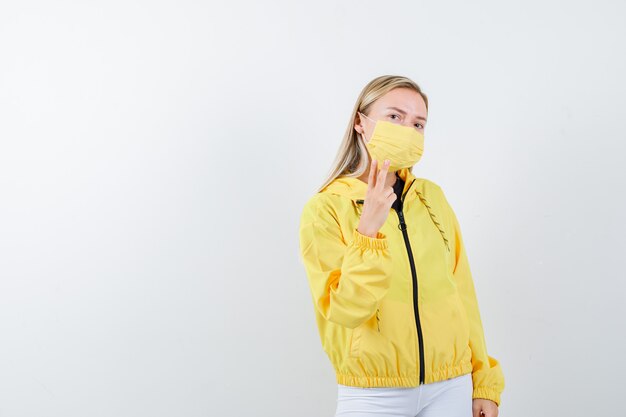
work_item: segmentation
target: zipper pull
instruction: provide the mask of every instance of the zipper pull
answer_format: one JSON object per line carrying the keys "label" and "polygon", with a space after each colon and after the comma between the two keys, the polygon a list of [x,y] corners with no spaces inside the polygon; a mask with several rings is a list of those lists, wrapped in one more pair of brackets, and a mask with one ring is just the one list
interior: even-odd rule
{"label": "zipper pull", "polygon": [[400,223],[398,226],[399,229],[403,231],[407,230],[407,226],[404,219],[404,215],[402,210],[400,210],[397,212],[400,222]]}

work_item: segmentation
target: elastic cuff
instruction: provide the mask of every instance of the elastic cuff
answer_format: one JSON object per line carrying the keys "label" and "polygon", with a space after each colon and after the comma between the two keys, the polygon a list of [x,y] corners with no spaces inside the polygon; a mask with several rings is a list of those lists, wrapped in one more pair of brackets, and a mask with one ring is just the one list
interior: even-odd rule
{"label": "elastic cuff", "polygon": [[486,387],[477,387],[473,389],[473,396],[472,394],[473,399],[479,398],[483,399],[487,399],[495,402],[499,407],[500,403],[500,392],[494,389]]}
{"label": "elastic cuff", "polygon": [[376,238],[364,235],[359,232],[358,229],[354,229],[353,238],[353,243],[358,246],[365,248],[374,249],[388,249],[388,242],[384,233],[378,232]]}

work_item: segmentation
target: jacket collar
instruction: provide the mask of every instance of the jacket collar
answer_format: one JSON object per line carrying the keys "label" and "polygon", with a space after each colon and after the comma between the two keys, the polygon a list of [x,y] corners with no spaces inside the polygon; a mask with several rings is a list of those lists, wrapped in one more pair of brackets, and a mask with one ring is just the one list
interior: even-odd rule
{"label": "jacket collar", "polygon": [[[341,176],[335,179],[323,189],[319,192],[325,192],[345,196],[356,202],[356,200],[364,200],[368,186],[368,184],[361,180],[355,177]],[[410,168],[403,168],[397,171],[396,170],[396,175],[405,181],[404,188],[402,194],[406,192],[416,178],[410,170]],[[416,189],[411,186],[412,191]]]}

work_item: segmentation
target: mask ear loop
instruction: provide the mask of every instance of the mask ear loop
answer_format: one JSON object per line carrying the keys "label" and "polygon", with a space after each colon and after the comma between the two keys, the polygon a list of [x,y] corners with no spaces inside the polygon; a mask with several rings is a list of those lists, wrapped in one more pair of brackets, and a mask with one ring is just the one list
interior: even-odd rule
{"label": "mask ear loop", "polygon": [[[366,144],[365,137],[364,133],[359,133],[359,135],[361,138],[364,144]],[[370,119],[372,121],[374,120],[370,118],[362,113],[363,112],[358,111],[357,113],[366,118]]]}
{"label": "mask ear loop", "polygon": [[368,116],[362,113],[363,112],[358,112],[359,114],[373,122],[376,122]]}

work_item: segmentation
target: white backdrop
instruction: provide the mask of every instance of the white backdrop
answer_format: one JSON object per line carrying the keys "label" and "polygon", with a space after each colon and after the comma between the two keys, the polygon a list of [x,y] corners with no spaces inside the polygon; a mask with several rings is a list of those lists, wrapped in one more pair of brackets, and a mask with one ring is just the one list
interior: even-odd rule
{"label": "white backdrop", "polygon": [[336,403],[335,375],[319,341],[304,269],[298,258],[298,224],[301,208],[329,170],[359,91],[374,77],[388,73],[412,77],[430,97],[425,154],[413,173],[441,184],[460,220],[477,290],[489,353],[501,361],[506,381],[500,416],[554,416],[619,415],[625,383],[625,213],[624,125],[626,104],[625,5],[619,1],[518,1],[380,2],[366,1],[266,2],[120,1],[2,1],[0,9],[0,417],[333,416]]}

